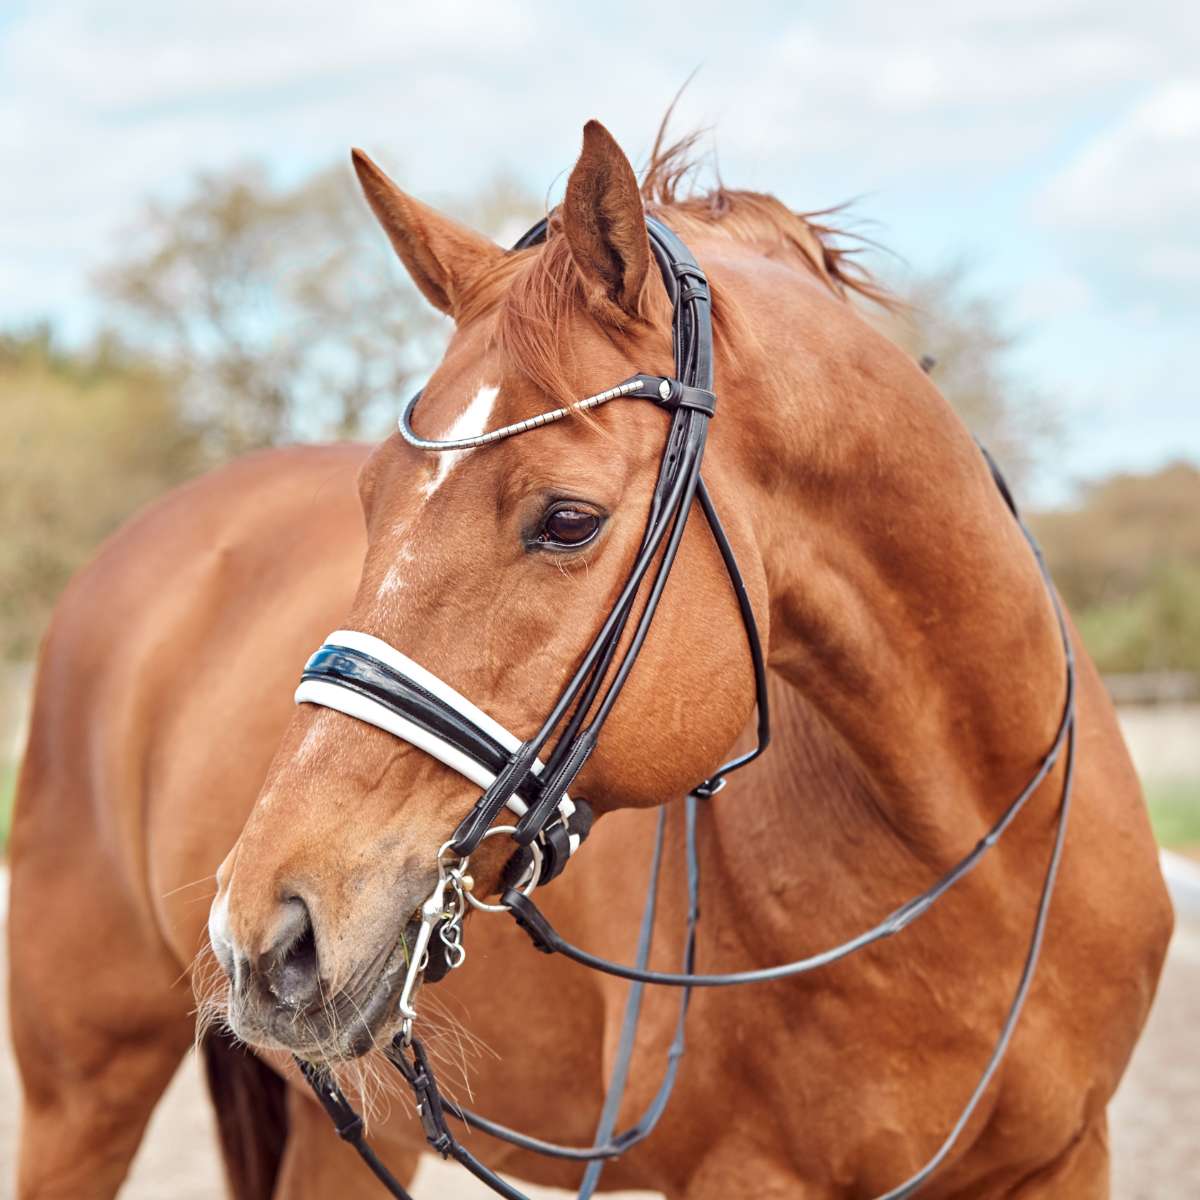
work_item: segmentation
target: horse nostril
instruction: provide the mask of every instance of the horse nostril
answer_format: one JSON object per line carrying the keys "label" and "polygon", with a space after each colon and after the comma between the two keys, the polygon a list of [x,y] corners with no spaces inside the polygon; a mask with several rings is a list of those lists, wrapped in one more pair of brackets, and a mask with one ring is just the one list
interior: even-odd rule
{"label": "horse nostril", "polygon": [[268,989],[273,997],[288,1008],[301,1009],[308,1007],[318,998],[320,987],[317,947],[310,912],[303,899],[293,896],[284,902],[285,912],[275,943],[262,957],[262,973]]}

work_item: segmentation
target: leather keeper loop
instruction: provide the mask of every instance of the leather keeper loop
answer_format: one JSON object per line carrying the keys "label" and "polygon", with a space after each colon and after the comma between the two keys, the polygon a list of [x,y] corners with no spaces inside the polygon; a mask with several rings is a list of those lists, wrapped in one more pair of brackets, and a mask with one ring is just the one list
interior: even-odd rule
{"label": "leather keeper loop", "polygon": [[501,898],[501,902],[511,913],[518,926],[526,932],[537,949],[548,954],[555,952],[554,939],[554,931],[536,905],[516,889],[508,889]]}

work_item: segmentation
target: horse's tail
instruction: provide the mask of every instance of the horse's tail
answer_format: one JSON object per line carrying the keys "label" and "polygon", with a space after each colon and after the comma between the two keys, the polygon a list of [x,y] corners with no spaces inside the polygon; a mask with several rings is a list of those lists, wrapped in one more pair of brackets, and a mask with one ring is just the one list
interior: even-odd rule
{"label": "horse's tail", "polygon": [[232,1200],[272,1200],[288,1132],[285,1081],[260,1059],[220,1030],[209,1030],[203,1037],[202,1045],[208,1089],[215,1110],[219,1140]]}

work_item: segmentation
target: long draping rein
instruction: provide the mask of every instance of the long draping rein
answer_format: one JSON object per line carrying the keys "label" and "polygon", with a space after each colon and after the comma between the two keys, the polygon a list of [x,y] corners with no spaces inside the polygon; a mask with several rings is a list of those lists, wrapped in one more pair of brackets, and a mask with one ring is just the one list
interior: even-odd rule
{"label": "long draping rein", "polygon": [[[401,1029],[388,1055],[413,1091],[428,1143],[445,1158],[454,1158],[501,1196],[527,1200],[524,1194],[479,1161],[452,1132],[447,1117],[528,1151],[588,1163],[578,1196],[593,1195],[603,1164],[650,1136],[666,1107],[684,1050],[685,1019],[691,990],[779,980],[816,970],[906,928],[978,864],[1062,758],[1065,764],[1056,833],[1021,974],[994,1048],[959,1117],[935,1153],[921,1169],[877,1200],[898,1200],[915,1194],[950,1154],[1007,1050],[1035,972],[1065,838],[1072,788],[1075,744],[1075,661],[1062,609],[1039,548],[1022,520],[995,462],[983,451],[998,487],[1033,552],[1055,614],[1065,657],[1065,696],[1057,733],[1034,774],[983,838],[937,882],[855,938],[809,957],[779,966],[737,972],[696,974],[694,964],[700,878],[696,838],[697,808],[723,788],[727,776],[764,752],[770,737],[765,662],[751,604],[734,555],[700,474],[708,423],[714,415],[710,297],[706,277],[682,242],[661,221],[646,219],[650,241],[673,307],[674,378],[640,374],[572,405],[476,436],[436,442],[417,435],[411,424],[421,393],[410,400],[400,419],[400,433],[413,447],[437,452],[482,447],[622,398],[650,400],[670,412],[669,430],[639,552],[614,606],[539,730],[524,743],[437,677],[376,637],[350,631],[335,632],[307,663],[295,700],[323,705],[379,727],[427,752],[485,790],[437,855],[438,882],[423,908],[400,1001]],[[704,514],[728,573],[744,624],[756,686],[758,738],[754,749],[728,762],[686,796],[684,818],[688,909],[680,973],[648,970],[667,815],[661,811],[635,961],[631,966],[599,958],[563,939],[529,894],[560,874],[591,828],[591,812],[567,792],[593,750],[645,640],[695,500]],[[415,991],[423,975],[433,979],[463,963],[462,922],[468,907],[509,913],[542,952],[563,954],[584,966],[631,981],[614,1067],[593,1146],[567,1147],[515,1131],[451,1101],[441,1093],[422,1044],[414,1035]],[[641,1119],[622,1133],[613,1132],[634,1045],[644,986],[663,985],[680,988],[679,1016],[660,1088]],[[326,1069],[297,1058],[298,1067],[338,1129],[395,1198],[413,1200],[365,1142],[363,1123]],[[518,848],[506,871],[500,904],[486,904],[473,894],[468,858],[485,838],[508,834]],[[645,603],[622,655],[618,648],[647,580]],[[545,239],[544,220],[516,244],[521,250]],[[493,824],[505,808],[516,818],[512,825]],[[547,754],[546,747],[564,719],[565,727]]]}

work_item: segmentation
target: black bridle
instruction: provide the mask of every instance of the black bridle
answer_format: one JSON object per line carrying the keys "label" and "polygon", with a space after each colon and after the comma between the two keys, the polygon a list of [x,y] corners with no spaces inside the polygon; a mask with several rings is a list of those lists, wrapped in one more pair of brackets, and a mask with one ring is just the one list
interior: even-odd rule
{"label": "black bridle", "polygon": [[[698,497],[731,579],[745,626],[755,674],[759,732],[757,748],[724,765],[697,789],[700,795],[714,795],[726,776],[761,755],[770,737],[765,664],[752,607],[732,550],[700,475],[709,421],[714,414],[711,312],[708,280],[684,244],[663,224],[649,217],[648,234],[673,308],[676,379],[639,375],[618,386],[626,397],[647,399],[668,409],[671,419],[641,547],[620,595],[577,669],[543,723],[481,797],[451,837],[451,849],[462,858],[471,853],[515,790],[530,777],[532,766],[560,723],[575,708],[547,761],[541,797],[517,823],[514,842],[526,847],[542,830],[558,803],[589,757],[643,646],[678,549],[694,497]],[[626,650],[614,667],[619,646],[643,583],[654,570],[645,604]],[[521,239],[515,249],[530,247],[546,238],[546,221],[542,221]],[[419,396],[408,405],[401,419],[402,430],[409,441],[429,445],[411,432],[411,418]],[[533,417],[519,432],[538,427],[545,421]]]}
{"label": "black bridle", "polygon": [[[360,634],[335,635],[306,665],[297,700],[328,705],[408,739],[485,788],[438,855],[439,883],[422,912],[422,927],[401,1002],[404,1024],[388,1056],[412,1089],[429,1145],[444,1157],[453,1157],[502,1196],[525,1200],[524,1194],[479,1162],[452,1132],[447,1117],[536,1153],[588,1163],[579,1196],[593,1195],[604,1160],[618,1156],[650,1135],[666,1107],[684,1049],[685,1018],[691,989],[781,980],[820,968],[906,928],[976,866],[1063,757],[1065,768],[1057,827],[1022,973],[992,1053],[958,1120],[926,1166],[878,1200],[895,1200],[915,1194],[949,1155],[1003,1058],[1034,976],[1062,851],[1070,804],[1075,742],[1075,664],[1065,619],[1040,550],[1023,522],[994,460],[983,451],[998,488],[1031,548],[1051,600],[1064,649],[1066,689],[1058,732],[1031,779],[978,844],[930,888],[848,942],[792,963],[735,973],[694,973],[699,884],[696,826],[698,804],[719,792],[727,776],[762,754],[770,739],[765,661],[747,589],[700,473],[709,422],[715,413],[710,296],[706,277],[684,244],[661,222],[647,217],[649,239],[673,308],[674,378],[640,374],[576,404],[489,433],[450,441],[428,441],[411,428],[420,392],[405,406],[400,433],[416,448],[443,451],[484,446],[621,398],[646,399],[669,411],[670,423],[640,549],[615,604],[539,730],[524,743],[397,651]],[[685,812],[688,912],[680,973],[647,969],[663,854],[665,810],[660,816],[635,965],[617,964],[577,948],[556,932],[528,893],[559,874],[590,828],[590,811],[567,792],[592,752],[644,643],[676,555],[693,502],[699,503],[725,564],[744,623],[756,685],[758,736],[756,748],[727,762],[686,796]],[[591,1147],[565,1147],[517,1132],[443,1097],[421,1042],[413,1036],[412,992],[424,969],[433,977],[462,962],[461,923],[467,904],[510,913],[542,952],[562,954],[587,967],[632,981],[616,1059],[595,1142]],[[676,1028],[661,1086],[642,1119],[621,1133],[613,1132],[632,1054],[643,989],[648,983],[682,989]],[[392,1196],[412,1200],[364,1141],[363,1123],[325,1068],[297,1059],[298,1066],[343,1138],[352,1143]],[[499,905],[485,905],[472,895],[466,861],[485,837],[508,832],[517,847]],[[546,221],[541,221],[514,248],[529,248],[546,238]],[[645,602],[622,653],[620,646],[641,595]],[[505,807],[517,814],[515,826],[493,824]]]}

